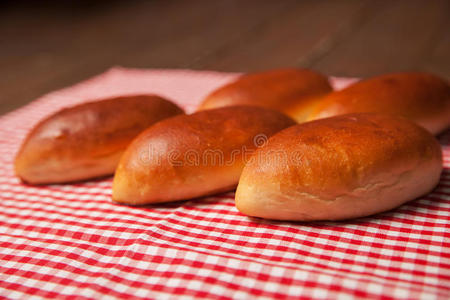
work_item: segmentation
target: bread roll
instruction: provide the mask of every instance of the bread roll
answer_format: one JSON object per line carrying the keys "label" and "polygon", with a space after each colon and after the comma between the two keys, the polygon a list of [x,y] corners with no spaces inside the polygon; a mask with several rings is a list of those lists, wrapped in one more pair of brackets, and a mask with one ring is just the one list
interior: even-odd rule
{"label": "bread roll", "polygon": [[288,128],[271,137],[265,146],[257,149],[244,169],[240,179],[236,194],[236,205],[239,211],[250,216],[280,220],[306,221],[319,220],[339,220],[366,216],[391,209],[417,197],[428,193],[438,184],[442,167],[442,155],[439,143],[428,131],[406,119],[389,115],[367,113],[346,115],[309,122]]}
{"label": "bread roll", "polygon": [[310,113],[317,100],[332,90],[327,78],[323,75],[310,70],[294,69],[278,69],[269,71],[244,75],[239,78],[235,81],[216,90],[204,99],[198,109],[201,110],[234,105],[256,105],[278,110],[294,118],[299,122],[303,122]]}
{"label": "bread roll", "polygon": [[114,178],[113,187],[113,200],[117,202],[135,205],[172,201],[204,196],[230,190],[236,187],[240,175],[246,160],[258,145],[265,142],[265,138],[287,127],[296,124],[293,120],[279,112],[255,106],[234,106],[203,111],[188,115],[179,116],[165,120],[154,125],[139,135],[127,149],[121,159]]}
{"label": "bread roll", "polygon": [[147,95],[127,96],[87,103],[64,109],[54,114],[37,124],[27,137],[17,155],[15,162],[16,173],[24,182],[35,184],[61,183],[81,180],[113,174],[121,155],[128,144],[142,131],[151,125],[165,118],[183,113],[182,109],[167,100],[157,96]]}
{"label": "bread roll", "polygon": [[438,134],[450,126],[450,87],[447,81],[431,74],[416,72],[402,73],[389,74],[376,77],[358,82],[340,91],[336,91],[327,95],[316,107],[308,120],[324,118],[343,114],[365,112],[371,112],[388,113],[402,116],[412,120],[418,124],[424,127],[434,134]]}

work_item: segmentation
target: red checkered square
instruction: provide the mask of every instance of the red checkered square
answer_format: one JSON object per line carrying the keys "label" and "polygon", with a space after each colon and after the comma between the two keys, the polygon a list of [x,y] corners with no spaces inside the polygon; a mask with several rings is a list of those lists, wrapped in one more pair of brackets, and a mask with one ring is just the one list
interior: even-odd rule
{"label": "red checkered square", "polygon": [[[203,199],[137,208],[111,203],[111,179],[76,184],[35,187],[22,185],[13,174],[12,162],[19,145],[30,128],[43,117],[61,108],[96,98],[123,94],[156,93],[174,100],[189,112],[194,110],[199,100],[215,88],[235,78],[236,74],[174,70],[136,70],[116,68],[72,87],[51,93],[24,107],[0,118],[0,263],[0,295],[9,298],[27,298],[32,295],[42,298],[64,298],[74,296],[82,298],[98,298],[106,296],[117,298],[219,298],[223,299],[276,298],[329,298],[334,299],[363,298],[450,299],[450,131],[440,137],[443,147],[445,169],[439,186],[429,195],[406,204],[397,209],[370,217],[344,222],[293,223],[249,219],[234,208],[233,192]],[[353,80],[335,78],[332,83],[339,88],[349,84]]]}

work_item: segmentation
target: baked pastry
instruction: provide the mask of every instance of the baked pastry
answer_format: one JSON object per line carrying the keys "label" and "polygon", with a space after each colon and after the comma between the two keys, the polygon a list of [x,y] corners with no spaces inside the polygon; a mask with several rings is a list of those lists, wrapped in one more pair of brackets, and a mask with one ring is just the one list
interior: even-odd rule
{"label": "baked pastry", "polygon": [[419,72],[411,72],[407,73],[400,73],[388,74],[375,77],[360,81],[342,90],[331,93],[324,97],[314,108],[309,120],[312,120],[350,113],[371,112],[386,113],[403,116],[413,121],[427,129],[434,134],[438,134],[450,126],[450,87],[447,81],[431,74]]}
{"label": "baked pastry", "polygon": [[287,127],[294,125],[295,121],[280,112],[256,106],[233,106],[202,111],[189,115],[178,116],[159,122],[142,133],[130,144],[121,159],[114,178],[112,199],[116,202],[134,205],[138,205],[187,199],[204,196],[231,190],[235,188],[244,165],[250,154],[270,136]]}
{"label": "baked pastry", "polygon": [[301,124],[288,128],[271,137],[265,146],[257,149],[244,169],[241,175],[235,198],[237,209],[246,215],[270,219],[301,221],[328,220],[340,220],[366,216],[392,209],[406,202],[428,193],[438,184],[442,168],[442,156],[440,144],[428,131],[406,119],[390,115],[365,113],[367,114],[352,114],[328,118]]}
{"label": "baked pastry", "polygon": [[163,119],[183,113],[183,110],[171,102],[158,96],[150,95],[138,95],[136,96],[125,96],[86,103],[64,109],[48,117],[36,125],[26,138],[15,159],[15,168],[17,176],[27,183],[36,184],[62,183],[88,179],[113,174],[121,155],[132,139],[149,126]]}
{"label": "baked pastry", "polygon": [[198,109],[201,110],[234,105],[254,105],[266,107],[280,111],[292,117],[298,122],[303,122],[310,113],[317,101],[324,95],[332,91],[331,87],[326,76],[310,70],[293,68],[291,69],[279,69],[256,73],[252,73],[241,76],[237,80],[226,85],[214,91],[203,100]]}

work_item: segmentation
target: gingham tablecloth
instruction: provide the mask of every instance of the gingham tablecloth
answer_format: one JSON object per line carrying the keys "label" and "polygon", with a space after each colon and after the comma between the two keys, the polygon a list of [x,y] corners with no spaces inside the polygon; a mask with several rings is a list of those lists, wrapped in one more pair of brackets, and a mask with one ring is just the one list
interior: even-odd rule
{"label": "gingham tablecloth", "polygon": [[[388,212],[374,216],[346,222],[298,223],[251,220],[237,211],[233,203],[233,192],[203,199],[136,208],[111,203],[111,178],[77,184],[34,187],[22,185],[13,173],[13,157],[28,130],[43,117],[61,108],[95,98],[116,95],[154,92],[170,98],[191,112],[201,98],[210,91],[234,78],[236,74],[174,70],[139,70],[115,68],[103,74],[76,85],[47,95],[22,108],[0,118],[0,296],[8,298],[70,298],[77,296],[81,298],[148,298],[163,299],[176,297],[237,299],[302,297],[307,298],[349,298],[450,299],[450,131],[440,137],[444,151],[445,169],[439,186],[433,193]],[[350,80],[334,78],[333,84],[344,87]]]}

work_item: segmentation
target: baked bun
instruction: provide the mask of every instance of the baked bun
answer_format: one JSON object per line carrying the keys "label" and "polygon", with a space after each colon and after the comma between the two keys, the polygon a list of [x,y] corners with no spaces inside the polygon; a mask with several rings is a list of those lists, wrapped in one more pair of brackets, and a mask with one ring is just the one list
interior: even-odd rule
{"label": "baked bun", "polygon": [[327,95],[315,108],[309,119],[312,120],[350,113],[369,112],[388,113],[403,116],[413,121],[427,129],[434,134],[438,134],[450,126],[450,87],[447,81],[431,74],[416,72],[402,73],[389,74],[376,77],[358,82],[340,91],[336,91]]}
{"label": "baked bun", "polygon": [[315,103],[324,95],[332,91],[331,87],[326,76],[313,71],[301,69],[278,69],[257,73],[253,73],[241,76],[237,80],[218,89],[213,92],[203,100],[198,109],[201,110],[234,105],[254,105],[266,107],[280,111],[290,116],[299,122],[303,122],[310,113]]}
{"label": "baked bun", "polygon": [[442,156],[440,144],[428,131],[406,119],[389,115],[365,113],[344,115],[305,123],[288,128],[271,137],[266,144],[254,153],[242,173],[236,193],[236,205],[239,211],[250,216],[280,220],[306,221],[319,220],[339,220],[367,216],[394,208],[408,201],[428,193],[438,184],[442,168]]}
{"label": "baked bun", "polygon": [[15,162],[16,173],[24,182],[35,184],[61,183],[88,179],[113,174],[121,155],[129,143],[142,131],[151,125],[165,118],[184,113],[183,110],[171,102],[160,97],[151,95],[140,95],[138,96],[127,96],[87,103],[64,109],[54,114],[37,124],[27,137],[17,155]]}
{"label": "baked bun", "polygon": [[209,195],[230,190],[236,187],[240,175],[245,163],[249,156],[260,143],[264,143],[266,137],[270,136],[287,127],[294,125],[295,121],[279,112],[255,106],[234,106],[203,111],[188,115],[177,116],[158,123],[148,129],[138,136],[127,149],[121,159],[114,178],[113,187],[113,201],[134,205],[138,205],[187,199]]}

